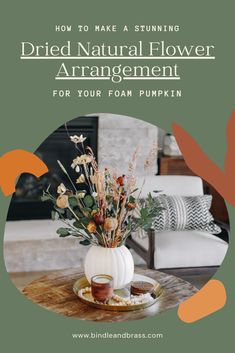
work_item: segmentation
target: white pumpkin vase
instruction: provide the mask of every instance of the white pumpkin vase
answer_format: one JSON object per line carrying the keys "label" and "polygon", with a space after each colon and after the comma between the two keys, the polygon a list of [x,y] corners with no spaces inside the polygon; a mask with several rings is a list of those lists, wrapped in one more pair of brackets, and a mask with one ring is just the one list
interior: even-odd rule
{"label": "white pumpkin vase", "polygon": [[93,276],[99,274],[104,274],[112,276],[114,281],[114,289],[119,289],[124,287],[131,282],[134,274],[134,263],[133,258],[129,250],[124,245],[119,247],[113,248],[109,248],[98,246],[92,245],[88,251],[87,255],[86,255],[84,267],[87,280],[90,282]]}

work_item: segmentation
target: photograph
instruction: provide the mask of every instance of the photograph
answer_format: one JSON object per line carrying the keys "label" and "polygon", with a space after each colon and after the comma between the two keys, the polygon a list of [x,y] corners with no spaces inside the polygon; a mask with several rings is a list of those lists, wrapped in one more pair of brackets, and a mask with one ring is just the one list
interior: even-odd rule
{"label": "photograph", "polygon": [[159,127],[133,117],[108,113],[97,113],[80,116],[66,122],[48,136],[34,152],[47,166],[49,171],[39,178],[24,172],[18,179],[8,212],[4,238],[4,257],[6,269],[13,284],[32,302],[55,313],[83,320],[113,322],[136,320],[164,313],[192,296],[209,281],[222,264],[228,248],[229,238],[229,218],[224,199],[209,183],[193,173],[187,165],[174,136]]}

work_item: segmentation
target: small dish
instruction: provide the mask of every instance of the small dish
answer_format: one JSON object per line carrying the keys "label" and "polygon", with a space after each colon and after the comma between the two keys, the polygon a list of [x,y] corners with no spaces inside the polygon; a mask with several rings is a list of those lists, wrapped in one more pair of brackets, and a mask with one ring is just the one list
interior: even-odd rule
{"label": "small dish", "polygon": [[[122,289],[115,290],[112,298],[106,303],[98,302],[93,299],[91,292],[91,287],[88,281],[85,276],[80,277],[74,284],[73,289],[74,292],[82,302],[86,304],[103,310],[120,311],[130,311],[142,309],[150,306],[157,302],[163,291],[161,286],[158,282],[151,278],[143,275],[135,274],[134,273],[133,282],[138,281],[142,281],[150,283],[154,286],[153,292],[150,294],[143,294],[143,297],[139,296],[131,297],[130,288],[131,283],[126,287]],[[134,298],[135,304],[131,302],[130,298]],[[144,300],[141,302],[139,301]]]}

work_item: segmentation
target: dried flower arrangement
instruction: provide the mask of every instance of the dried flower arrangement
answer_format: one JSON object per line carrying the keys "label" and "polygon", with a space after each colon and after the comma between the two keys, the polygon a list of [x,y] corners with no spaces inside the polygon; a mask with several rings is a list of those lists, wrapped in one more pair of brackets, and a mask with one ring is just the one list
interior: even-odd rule
{"label": "dried flower arrangement", "polygon": [[[78,151],[78,155],[73,161],[71,166],[79,174],[75,184],[61,162],[57,161],[60,167],[66,176],[71,186],[72,190],[67,187],[63,183],[59,185],[57,190],[58,196],[56,197],[50,193],[50,186],[43,194],[42,201],[51,200],[54,206],[51,217],[55,220],[59,219],[67,226],[58,229],[57,232],[60,237],[75,236],[83,239],[79,242],[84,245],[92,244],[111,248],[118,247],[125,244],[126,239],[132,232],[136,231],[140,228],[146,230],[151,227],[153,220],[162,210],[150,193],[145,200],[141,200],[141,191],[136,188],[135,168],[138,155],[138,149],[136,149],[129,163],[128,171],[127,175],[116,175],[116,172],[111,173],[109,169],[100,170],[95,159],[92,149],[84,146],[85,136],[69,136]],[[154,162],[158,149],[156,143],[152,148],[144,164],[146,170]],[[83,186],[86,185],[86,191]]]}

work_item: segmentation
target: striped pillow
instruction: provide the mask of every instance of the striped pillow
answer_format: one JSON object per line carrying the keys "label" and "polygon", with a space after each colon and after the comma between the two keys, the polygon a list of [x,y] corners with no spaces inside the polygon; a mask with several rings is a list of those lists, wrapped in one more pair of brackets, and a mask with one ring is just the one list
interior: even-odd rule
{"label": "striped pillow", "polygon": [[214,234],[219,234],[221,231],[220,227],[214,223],[214,219],[209,210],[211,206],[212,200],[212,195],[194,196],[172,196],[160,195],[156,198],[159,205],[165,209],[154,219],[153,226],[156,231],[167,231],[190,230],[199,230],[208,232]]}

